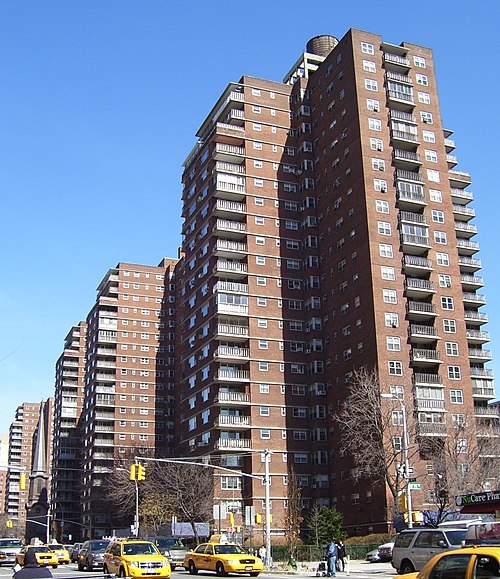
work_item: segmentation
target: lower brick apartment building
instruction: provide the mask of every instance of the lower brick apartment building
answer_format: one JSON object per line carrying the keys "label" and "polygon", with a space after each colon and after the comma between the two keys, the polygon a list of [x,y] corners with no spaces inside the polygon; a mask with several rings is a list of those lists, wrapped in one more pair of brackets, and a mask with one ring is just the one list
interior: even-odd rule
{"label": "lower brick apartment building", "polygon": [[[331,417],[348,395],[356,368],[376,369],[382,392],[399,397],[411,421],[415,471],[433,477],[425,449],[430,441],[451,439],[456,424],[469,422],[473,440],[498,436],[499,411],[488,404],[495,396],[488,344],[481,276],[469,174],[456,168],[455,144],[441,119],[432,50],[409,43],[392,44],[369,32],[350,30],[339,40],[330,36],[314,37],[281,83],[247,76],[227,86],[198,130],[196,144],[184,162],[182,247],[179,260],[165,260],[156,267],[120,263],[110,270],[98,288],[98,298],[85,323],[86,342],[69,355],[80,369],[77,378],[81,389],[80,444],[70,452],[82,465],[81,523],[91,537],[108,533],[111,522],[98,490],[120,456],[137,446],[154,446],[158,456],[205,457],[236,472],[215,473],[215,501],[240,524],[247,505],[262,513],[266,489],[258,477],[264,474],[263,452],[270,452],[270,499],[273,534],[283,534],[290,465],[299,477],[304,511],[316,505],[336,506],[343,513],[348,534],[383,531],[391,526],[395,506],[385,484],[352,480],[353,459],[339,452],[340,432]],[[417,508],[433,509],[432,483],[413,495]],[[59,482],[62,470],[53,469],[56,505],[71,497]],[[464,469],[472,440],[460,441]],[[401,445],[402,425],[396,413],[395,426],[401,433],[387,444]],[[484,486],[496,487],[498,480],[484,480]]]}

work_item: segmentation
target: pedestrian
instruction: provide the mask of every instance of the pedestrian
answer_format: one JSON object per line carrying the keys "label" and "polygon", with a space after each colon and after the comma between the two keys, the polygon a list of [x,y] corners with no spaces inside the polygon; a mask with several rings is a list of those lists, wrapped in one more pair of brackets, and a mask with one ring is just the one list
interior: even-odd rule
{"label": "pedestrian", "polygon": [[327,576],[332,577],[336,577],[336,565],[338,553],[338,549],[336,543],[332,540],[326,548],[327,554],[326,552],[327,562]]}
{"label": "pedestrian", "polygon": [[338,543],[337,547],[338,555],[338,559],[341,569],[342,573],[343,572],[345,571],[345,567],[346,549],[344,543],[340,540]]}
{"label": "pedestrian", "polygon": [[266,559],[267,551],[265,546],[263,545],[259,548],[258,553],[259,556],[263,562],[264,566],[266,563]]}
{"label": "pedestrian", "polygon": [[13,575],[13,579],[29,579],[52,578],[53,576],[50,570],[46,567],[39,565],[36,558],[35,550],[31,548],[26,551],[24,562],[24,566],[18,570],[17,569]]}

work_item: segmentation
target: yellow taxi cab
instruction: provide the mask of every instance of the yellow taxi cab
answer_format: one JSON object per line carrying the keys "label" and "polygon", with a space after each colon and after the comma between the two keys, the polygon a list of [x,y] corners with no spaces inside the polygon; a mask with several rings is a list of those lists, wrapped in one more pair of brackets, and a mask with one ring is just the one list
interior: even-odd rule
{"label": "yellow taxi cab", "polygon": [[69,564],[70,560],[70,555],[68,550],[63,545],[54,543],[52,544],[48,544],[47,546],[51,551],[55,553],[58,559],[59,564]]}
{"label": "yellow taxi cab", "polygon": [[455,550],[445,551],[436,555],[426,563],[420,572],[416,572],[400,575],[396,575],[397,579],[463,579],[497,579],[500,575],[500,546],[467,547]]}
{"label": "yellow taxi cab", "polygon": [[52,551],[46,546],[38,546],[28,545],[24,546],[16,556],[16,563],[24,567],[26,554],[30,551],[34,553],[37,561],[38,565],[45,566],[50,566],[54,568],[57,568],[59,562],[56,554]]}
{"label": "yellow taxi cab", "polygon": [[228,573],[248,574],[253,577],[257,577],[263,570],[263,563],[260,558],[249,554],[239,545],[234,543],[229,543],[222,538],[215,542],[212,541],[198,545],[193,551],[186,553],[184,561],[184,565],[190,574],[196,574],[199,570],[208,571],[213,571],[220,576],[224,576]]}
{"label": "yellow taxi cab", "polygon": [[134,539],[112,541],[109,545],[104,554],[103,574],[115,574],[120,577],[147,577],[154,576],[166,578],[170,577],[171,573],[171,568],[168,560],[158,549],[152,542]]}

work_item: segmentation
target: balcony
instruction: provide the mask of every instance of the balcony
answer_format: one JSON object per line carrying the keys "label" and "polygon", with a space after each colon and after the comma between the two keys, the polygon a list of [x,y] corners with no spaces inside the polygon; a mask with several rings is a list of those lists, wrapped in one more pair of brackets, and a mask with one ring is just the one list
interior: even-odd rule
{"label": "balcony", "polygon": [[481,294],[467,292],[462,294],[463,303],[470,306],[474,306],[479,307],[486,304],[486,300],[485,296]]}
{"label": "balcony", "polygon": [[249,358],[249,349],[247,348],[232,347],[224,346],[219,346],[214,353],[214,359],[221,360],[244,360]]}
{"label": "balcony", "polygon": [[242,222],[218,219],[212,230],[216,233],[223,233],[225,237],[238,238],[244,237],[246,234],[246,223],[242,223]]}
{"label": "balcony", "polygon": [[115,405],[115,396],[113,395],[97,394],[95,398],[95,406],[107,406],[114,407]]}
{"label": "balcony", "polygon": [[451,191],[451,197],[453,204],[466,205],[471,202],[474,198],[472,191],[467,191],[461,188],[452,187],[450,193]]}
{"label": "balcony", "polygon": [[463,256],[459,255],[458,260],[461,272],[466,273],[473,273],[481,269],[482,265],[481,260],[473,258],[467,256]]}
{"label": "balcony", "polygon": [[415,105],[413,95],[407,94],[399,91],[391,90],[387,90],[387,95],[390,102],[394,105],[404,110],[412,110]]}
{"label": "balcony", "polygon": [[231,439],[221,438],[216,441],[215,446],[216,450],[225,450],[246,449],[251,449],[251,439]]}
{"label": "balcony", "polygon": [[412,132],[408,131],[402,131],[397,129],[391,128],[390,131],[390,138],[393,145],[397,145],[402,148],[414,148],[419,144],[419,140],[418,135]]}
{"label": "balcony", "polygon": [[393,154],[393,158],[394,164],[397,168],[410,169],[408,170],[418,169],[422,164],[420,155],[414,152],[401,149],[394,149]]}
{"label": "balcony", "polygon": [[419,298],[428,297],[437,292],[434,287],[434,283],[428,280],[417,278],[406,278],[404,283],[405,295],[408,297],[414,297]]}
{"label": "balcony", "polygon": [[456,245],[460,256],[471,256],[478,252],[480,249],[479,243],[472,241],[464,239],[457,239]]}
{"label": "balcony", "polygon": [[466,334],[468,344],[475,345],[481,345],[485,343],[490,342],[490,336],[489,332],[467,329]]}
{"label": "balcony", "polygon": [[469,173],[463,171],[449,170],[448,175],[451,189],[452,188],[464,189],[471,184],[471,177]]}
{"label": "balcony", "polygon": [[497,408],[488,406],[474,406],[474,415],[477,416],[484,418],[499,418],[499,412]]}
{"label": "balcony", "polygon": [[439,411],[439,410],[444,411],[445,409],[445,405],[444,400],[430,399],[424,399],[417,398],[415,401],[416,411],[426,411],[430,410]]}
{"label": "balcony", "polygon": [[443,387],[442,377],[437,374],[429,373],[423,373],[415,372],[413,376],[413,386],[418,386]]}
{"label": "balcony", "polygon": [[218,281],[214,286],[213,291],[216,292],[220,291],[224,292],[228,292],[244,294],[248,294],[248,284],[239,283],[235,282],[223,281]]}
{"label": "balcony", "polygon": [[94,391],[98,394],[114,394],[115,392],[115,386],[114,384],[112,385],[97,385]]}
{"label": "balcony", "polygon": [[453,213],[455,221],[464,221],[466,222],[474,218],[476,214],[475,210],[472,208],[457,204],[453,204]]}
{"label": "balcony", "polygon": [[250,372],[247,370],[243,370],[228,368],[219,368],[216,375],[216,379],[219,381],[227,381],[248,382],[250,379]]}
{"label": "balcony", "polygon": [[477,276],[465,275],[461,275],[461,282],[462,290],[467,292],[473,292],[483,287],[484,285],[482,277]]}
{"label": "balcony", "polygon": [[238,175],[244,175],[245,171],[243,166],[224,162],[217,161],[215,167],[215,172],[230,173]]}
{"label": "balcony", "polygon": [[238,315],[248,315],[248,305],[242,304],[230,304],[220,303],[216,305],[216,313],[220,315],[221,314]]}
{"label": "balcony", "polygon": [[97,372],[96,374],[96,378],[97,380],[110,381],[114,382],[115,380],[115,373],[113,372],[114,373]]}
{"label": "balcony", "polygon": [[238,202],[244,200],[246,195],[246,189],[244,184],[238,183],[234,183],[227,180],[227,175],[225,179],[222,175],[218,175],[215,184],[215,197],[225,199],[234,200]]}
{"label": "balcony", "polygon": [[478,349],[473,349],[469,348],[468,352],[469,362],[487,362],[492,360],[492,355],[490,350],[485,350],[477,348]]}
{"label": "balcony", "polygon": [[484,324],[488,323],[488,317],[486,313],[478,312],[474,310],[470,310],[466,309],[464,313],[464,319],[468,325],[480,326]]}
{"label": "balcony", "polygon": [[247,340],[249,333],[248,326],[228,324],[223,324],[221,323],[217,325],[216,332],[216,337],[229,337],[234,340],[240,338],[238,339]]}
{"label": "balcony", "polygon": [[117,333],[116,331],[104,330],[99,330],[98,335],[98,341],[101,342],[116,343],[117,339]]}
{"label": "balcony", "polygon": [[429,237],[427,236],[409,234],[405,233],[401,233],[400,236],[401,250],[406,254],[416,255],[420,255],[427,252],[431,247],[429,241]]}
{"label": "balcony", "polygon": [[417,210],[423,208],[427,205],[424,194],[414,191],[410,191],[402,190],[398,187],[397,193],[397,197],[398,207],[403,210]]}
{"label": "balcony", "polygon": [[449,138],[445,138],[444,141],[445,148],[447,153],[448,153],[455,149],[456,147],[455,141],[454,140]]}
{"label": "balcony", "polygon": [[388,80],[409,85],[413,85],[413,83],[412,79],[408,75],[399,73],[398,72],[394,72],[387,70],[385,75],[387,80]]}
{"label": "balcony", "polygon": [[238,217],[244,219],[246,215],[247,208],[246,204],[241,202],[223,199],[216,199],[216,204],[214,208],[214,214],[218,216],[225,217],[233,218],[234,219]]}
{"label": "balcony", "polygon": [[448,154],[446,155],[446,159],[448,166],[448,168],[451,169],[457,165],[458,164],[458,160],[456,156],[454,155]]}
{"label": "balcony", "polygon": [[107,438],[96,437],[94,440],[94,445],[95,447],[100,446],[113,446],[115,445],[113,437]]}
{"label": "balcony", "polygon": [[496,393],[494,387],[473,387],[472,392],[473,398],[478,399],[490,400],[496,398]]}
{"label": "balcony", "polygon": [[408,331],[411,344],[419,344],[432,343],[439,339],[438,330],[433,326],[410,324]]}
{"label": "balcony", "polygon": [[245,148],[243,147],[236,146],[223,143],[217,143],[213,154],[213,158],[218,161],[222,161],[232,163],[232,164],[243,163],[245,156]]}
{"label": "balcony", "polygon": [[236,254],[244,254],[246,255],[248,251],[248,247],[246,243],[240,242],[221,239],[218,239],[214,248],[214,254],[218,256],[230,257]]}
{"label": "balcony", "polygon": [[429,320],[437,317],[436,306],[430,303],[417,301],[408,301],[406,306],[408,318],[411,320]]}
{"label": "balcony", "polygon": [[249,404],[250,400],[249,394],[241,392],[231,392],[219,391],[217,396],[214,401],[215,403],[224,404],[234,403],[235,404]]}
{"label": "balcony", "polygon": [[472,224],[460,222],[455,221],[455,230],[457,238],[464,239],[469,239],[477,234],[477,226]]}
{"label": "balcony", "polygon": [[385,52],[384,55],[384,61],[386,70],[395,70],[395,71],[403,69],[404,70],[409,70],[411,66],[408,58],[398,55]]}
{"label": "balcony", "polygon": [[224,428],[232,427],[235,428],[246,428],[250,426],[250,416],[220,415],[216,419],[214,425],[215,427]]}
{"label": "balcony", "polygon": [[494,380],[494,373],[492,369],[474,366],[470,366],[470,373],[472,379]]}
{"label": "balcony", "polygon": [[219,259],[216,264],[213,271],[215,275],[223,275],[226,277],[232,277],[236,278],[241,277],[246,277],[248,271],[247,264],[242,262],[232,261],[227,261]]}
{"label": "balcony", "polygon": [[116,367],[116,361],[113,359],[114,360],[97,359],[96,363],[96,367],[99,368],[108,368],[115,369]]}
{"label": "balcony", "polygon": [[439,352],[435,350],[426,349],[412,348],[410,358],[413,366],[425,366],[442,363]]}
{"label": "balcony", "polygon": [[418,434],[421,436],[447,436],[446,424],[436,423],[418,423]]}
{"label": "balcony", "polygon": [[403,266],[405,275],[417,276],[420,274],[426,275],[433,271],[432,262],[430,259],[424,257],[409,255],[404,255],[403,262]]}
{"label": "balcony", "polygon": [[235,121],[234,123],[228,122],[217,122],[215,128],[215,132],[213,139],[218,143],[241,143],[245,136],[245,129],[239,124],[243,124],[244,120],[243,111],[234,110],[229,113],[225,120],[228,121]]}

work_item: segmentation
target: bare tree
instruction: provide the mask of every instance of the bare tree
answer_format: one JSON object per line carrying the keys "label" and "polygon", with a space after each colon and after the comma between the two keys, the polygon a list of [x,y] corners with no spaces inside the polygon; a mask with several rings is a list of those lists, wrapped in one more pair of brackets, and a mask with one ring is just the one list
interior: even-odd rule
{"label": "bare tree", "polygon": [[288,469],[287,502],[287,507],[285,517],[285,537],[287,541],[289,552],[289,560],[296,559],[296,553],[297,547],[300,537],[301,524],[303,520],[302,514],[301,487],[298,478],[292,465],[290,465]]}
{"label": "bare tree", "polygon": [[386,483],[396,503],[401,490],[404,485],[404,474],[399,466],[404,463],[403,446],[395,447],[392,440],[396,438],[400,439],[402,430],[401,417],[393,404],[382,404],[379,376],[376,370],[369,371],[363,368],[354,372],[350,393],[344,401],[339,411],[333,417],[340,427],[341,435],[341,452],[351,456],[354,464],[352,476],[355,481],[365,478]]}
{"label": "bare tree", "polygon": [[496,488],[500,480],[500,430],[497,425],[476,424],[474,417],[464,415],[462,421],[449,425],[447,437],[431,438],[421,443],[422,456],[430,466],[428,476],[422,478],[428,499],[435,508],[424,512],[425,523],[436,525],[452,516],[457,510],[455,499],[458,495],[484,491],[492,487]]}
{"label": "bare tree", "polygon": [[140,503],[139,513],[141,529],[148,535],[156,535],[160,534],[162,526],[166,525],[171,521],[173,513],[173,506],[169,497],[159,492],[150,491],[145,494]]}

